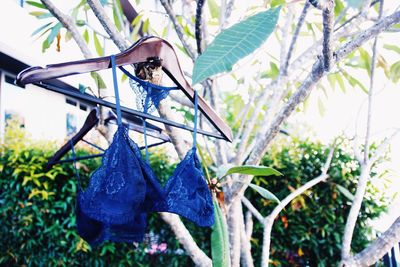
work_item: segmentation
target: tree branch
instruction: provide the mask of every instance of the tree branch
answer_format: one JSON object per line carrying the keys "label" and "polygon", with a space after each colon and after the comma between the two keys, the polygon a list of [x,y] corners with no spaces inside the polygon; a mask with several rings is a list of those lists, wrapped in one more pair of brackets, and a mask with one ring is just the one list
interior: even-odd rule
{"label": "tree branch", "polygon": [[240,238],[241,248],[241,266],[246,267],[254,267],[253,256],[252,258],[251,249],[251,245],[250,240],[247,235],[246,230],[245,224],[242,218],[241,222],[242,222],[240,234],[241,240]]}
{"label": "tree branch", "polygon": [[197,56],[194,50],[191,46],[186,40],[184,36],[184,32],[182,27],[181,26],[177,21],[175,13],[169,3],[165,0],[160,0],[160,1],[174,26],[174,27],[179,39],[180,39],[183,46],[192,60],[194,62]]}
{"label": "tree branch", "polygon": [[351,267],[361,266],[362,267],[372,266],[387,253],[389,250],[400,242],[400,217],[395,220],[395,221],[381,236],[376,239],[370,244],[362,251],[351,258],[342,261],[340,266]]}
{"label": "tree branch", "polygon": [[177,215],[170,213],[165,213],[161,212],[163,213],[159,213],[162,219],[169,224],[176,237],[187,253],[191,258],[197,266],[206,267],[212,267],[212,262],[210,258],[197,246],[191,235]]}
{"label": "tree branch", "polygon": [[[322,61],[318,58],[313,67],[311,73],[307,76],[300,87],[293,94],[274,119],[269,129],[264,137],[256,144],[254,149],[249,156],[249,157],[245,164],[256,165],[260,162],[262,155],[264,155],[270,143],[278,132],[281,125],[291,114],[298,104],[302,102],[310,93],[313,88],[325,74]],[[335,62],[338,63],[350,53],[383,31],[395,24],[400,22],[400,10],[384,18],[368,29],[361,33],[352,40],[341,46],[336,52],[334,58]],[[243,181],[245,183],[238,183],[234,184],[229,196],[227,194],[227,203],[232,203],[237,196],[242,195],[246,187],[247,182],[251,181],[251,178],[246,177]]]}
{"label": "tree branch", "polygon": [[271,238],[271,234],[272,228],[274,221],[281,211],[294,199],[315,185],[327,179],[328,177],[327,173],[331,163],[333,155],[334,150],[333,146],[329,152],[326,162],[321,170],[321,174],[317,177],[309,181],[291,193],[280,202],[273,210],[264,220],[264,232],[262,254],[262,266],[268,266],[269,260],[269,255]]}
{"label": "tree branch", "polygon": [[242,197],[241,201],[246,207],[254,216],[255,217],[262,223],[264,222],[264,218],[261,214],[252,204],[246,197]]}
{"label": "tree branch", "polygon": [[292,38],[291,43],[288,50],[285,62],[284,61],[283,67],[281,71],[282,75],[286,76],[287,74],[287,69],[289,65],[290,60],[293,53],[296,42],[302,26],[304,24],[305,18],[309,9],[310,5],[309,1],[306,1],[303,8],[302,12],[297,23],[295,31]]}
{"label": "tree branch", "polygon": [[[364,162],[367,162],[369,159],[369,143],[371,126],[372,108],[373,102],[374,80],[375,70],[376,66],[377,50],[377,45],[378,39],[377,35],[374,39],[374,41],[372,49],[371,68],[370,77],[370,87],[368,93],[368,104],[367,125],[366,134],[365,138],[364,149]],[[381,19],[382,16],[384,0],[379,0],[381,1],[379,11],[379,17],[377,18]]]}
{"label": "tree branch", "polygon": [[195,24],[195,32],[197,47],[197,51],[199,55],[201,54],[203,50],[202,45],[202,30],[201,32],[202,24],[202,15],[204,8],[204,0],[198,0],[197,3],[196,13]]}
{"label": "tree branch", "polygon": [[62,25],[70,32],[72,37],[75,41],[80,49],[85,58],[90,58],[94,57],[90,50],[82,36],[75,25],[74,20],[69,16],[63,13],[49,0],[41,0],[41,1],[46,7],[53,16],[57,18]]}
{"label": "tree branch", "polygon": [[121,51],[125,50],[130,46],[123,36],[117,29],[111,21],[107,15],[99,0],[87,0],[87,2],[91,8],[97,18],[102,25],[105,30],[109,35],[113,41]]}
{"label": "tree branch", "polygon": [[333,14],[334,6],[334,1],[332,0],[326,0],[327,4],[323,10],[322,14],[323,18],[323,49],[324,67],[325,71],[330,71],[332,63],[333,54],[332,49],[332,38],[331,36],[333,31],[334,17],[334,12]]}

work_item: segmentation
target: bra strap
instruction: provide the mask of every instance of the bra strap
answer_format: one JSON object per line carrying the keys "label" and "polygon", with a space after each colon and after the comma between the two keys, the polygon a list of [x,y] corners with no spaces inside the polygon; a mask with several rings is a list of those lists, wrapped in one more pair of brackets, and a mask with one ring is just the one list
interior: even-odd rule
{"label": "bra strap", "polygon": [[[146,119],[144,117],[143,122],[143,130],[144,136],[145,150],[146,160],[149,164],[149,154],[148,150],[147,135]],[[152,88],[150,87],[148,87],[147,90],[147,92],[145,100],[144,113],[146,113],[147,115],[149,101],[150,99],[151,92]]]}
{"label": "bra strap", "polygon": [[118,84],[116,70],[116,64],[115,55],[110,55],[112,68],[113,81],[114,89],[116,101],[116,105],[117,117],[118,126],[122,125],[122,118],[121,111],[119,94],[118,89]]}
{"label": "bra strap", "polygon": [[71,147],[72,157],[73,161],[73,165],[75,172],[76,178],[77,176],[78,188],[81,192],[82,191],[80,175],[79,176],[79,172],[76,165],[76,156],[75,152],[74,145],[71,139],[70,138],[69,143]]}
{"label": "bra strap", "polygon": [[193,139],[193,148],[196,148],[196,142],[197,130],[197,126],[198,108],[198,95],[196,89],[194,92],[194,122]]}

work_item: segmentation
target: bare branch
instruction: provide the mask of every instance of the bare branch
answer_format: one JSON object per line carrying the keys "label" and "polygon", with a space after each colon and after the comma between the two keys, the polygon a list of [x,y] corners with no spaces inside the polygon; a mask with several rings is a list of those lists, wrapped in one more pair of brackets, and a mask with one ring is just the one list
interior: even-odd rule
{"label": "bare branch", "polygon": [[197,51],[199,55],[201,54],[203,50],[202,45],[202,30],[201,32],[202,26],[202,15],[204,8],[204,0],[198,0],[197,3],[196,13],[195,24],[195,32],[197,47]]}
{"label": "bare branch", "polygon": [[350,258],[341,262],[340,266],[351,267],[361,266],[363,267],[372,266],[387,253],[389,250],[400,242],[400,217],[395,220],[395,221],[383,234],[376,239],[370,244],[364,250]]}
{"label": "bare branch", "polygon": [[66,29],[70,32],[71,32],[72,37],[75,41],[80,49],[85,58],[92,58],[93,56],[90,50],[82,36],[79,32],[72,18],[69,16],[63,13],[49,0],[41,0],[42,4],[43,3],[53,16],[57,18]]}
{"label": "bare branch", "polygon": [[[368,101],[367,122],[366,133],[364,147],[364,162],[367,162],[369,158],[369,143],[371,126],[372,110],[373,102],[374,82],[374,78],[376,65],[377,51],[377,47],[378,37],[376,36],[374,40],[372,51],[371,65],[370,82],[370,87],[368,93]],[[384,0],[381,0],[381,2],[379,10],[379,17],[378,17],[380,20],[382,16]]]}
{"label": "bare branch", "polygon": [[329,71],[331,68],[333,56],[332,47],[332,38],[331,36],[333,31],[334,17],[334,12],[333,14],[334,6],[334,1],[332,0],[326,0],[327,4],[323,10],[322,14],[323,18],[323,49],[324,67],[325,71]]}
{"label": "bare branch", "polygon": [[[269,129],[264,137],[256,144],[254,149],[245,164],[257,165],[261,159],[262,155],[264,155],[270,143],[278,132],[282,122],[286,120],[297,106],[300,103],[308,96],[313,88],[324,75],[324,68],[321,60],[317,59],[313,66],[311,73],[306,78],[301,85],[282,108],[280,112],[275,117]],[[336,63],[342,60],[350,53],[378,34],[400,21],[400,10],[384,18],[371,27],[360,34],[351,41],[348,42],[343,45],[336,51],[334,59]],[[228,201],[230,204],[238,195],[242,195],[245,189],[245,183],[237,183],[233,185],[231,195],[226,196]],[[244,181],[248,182],[250,178],[244,178]]]}
{"label": "bare branch", "polygon": [[212,267],[212,262],[210,258],[197,246],[191,235],[177,215],[170,213],[160,213],[161,218],[169,224],[177,239],[183,246],[186,252],[191,258],[197,266],[208,267]]}
{"label": "bare branch", "polygon": [[241,200],[242,202],[246,207],[254,216],[255,217],[262,223],[264,223],[264,218],[261,214],[252,204],[246,197],[243,197]]}
{"label": "bare branch", "polygon": [[160,0],[160,1],[168,15],[174,26],[176,32],[181,42],[188,54],[192,61],[196,61],[195,60],[197,56],[194,50],[184,37],[184,33],[183,29],[176,19],[176,17],[175,13],[169,3],[165,0]]}
{"label": "bare branch", "polygon": [[251,212],[249,211],[247,211],[245,215],[245,227],[247,239],[250,241],[252,235],[253,229],[253,216]]}
{"label": "bare branch", "polygon": [[272,228],[274,221],[281,211],[294,199],[315,185],[327,179],[328,177],[327,173],[331,163],[333,155],[334,149],[333,146],[329,152],[326,162],[321,170],[321,174],[317,177],[309,181],[291,193],[281,201],[265,219],[264,222],[264,232],[262,254],[262,261],[261,266],[268,266],[269,260],[269,255],[271,238],[271,234]]}
{"label": "bare branch", "polygon": [[97,18],[102,25],[105,30],[109,35],[113,41],[121,51],[126,50],[129,46],[129,45],[121,33],[119,33],[117,29],[111,21],[107,15],[103,7],[99,1],[100,0],[87,0],[87,2],[91,8]]}
{"label": "bare branch", "polygon": [[293,53],[296,42],[302,26],[304,24],[305,18],[309,9],[310,5],[309,1],[306,1],[301,14],[298,21],[296,25],[296,28],[292,38],[291,43],[288,50],[285,62],[284,61],[283,68],[282,67],[281,70],[282,75],[286,76],[287,74],[287,70],[291,57]]}
{"label": "bare branch", "polygon": [[246,267],[254,267],[253,256],[252,258],[251,249],[251,245],[250,240],[247,235],[245,225],[242,218],[241,232],[240,230],[241,240],[241,264],[242,262],[241,266]]}

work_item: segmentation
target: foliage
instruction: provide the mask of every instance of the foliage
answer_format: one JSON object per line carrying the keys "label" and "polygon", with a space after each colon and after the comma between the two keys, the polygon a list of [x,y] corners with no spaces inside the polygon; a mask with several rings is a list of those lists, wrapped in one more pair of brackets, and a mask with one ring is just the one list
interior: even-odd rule
{"label": "foliage", "polygon": [[270,9],[252,16],[243,21],[238,23],[227,29],[221,32],[207,48],[202,55],[199,56],[194,65],[193,72],[193,84],[200,82],[212,75],[231,70],[233,65],[240,59],[250,54],[260,46],[268,38],[275,28],[281,8],[279,6],[278,8]]}
{"label": "foliage", "polygon": [[[292,201],[280,214],[273,227],[271,240],[271,259],[274,266],[336,266],[340,259],[341,241],[345,223],[350,207],[349,195],[354,194],[356,187],[356,178],[360,171],[358,163],[349,152],[345,143],[336,149],[328,174],[330,178],[325,182],[317,185]],[[291,140],[289,144],[286,139],[280,141],[285,143],[276,144],[264,158],[262,162],[263,165],[272,166],[285,175],[281,177],[271,176],[267,178],[256,176],[253,182],[264,187],[273,192],[279,199],[283,199],[294,190],[318,175],[327,155],[327,148],[320,144],[307,141]],[[363,204],[353,239],[352,247],[355,251],[359,251],[367,245],[369,239],[372,235],[372,229],[368,225],[368,221],[377,217],[386,210],[389,200],[370,183]],[[270,213],[276,204],[271,201],[261,199],[253,190],[247,190],[246,195],[265,217]],[[258,220],[254,225],[254,229],[252,241],[252,252],[255,260],[259,260],[261,256],[262,237],[263,229]],[[376,182],[385,183],[384,178],[373,175]]]}
{"label": "foliage", "polygon": [[[76,233],[74,211],[76,191],[76,181],[72,164],[57,165],[48,171],[43,170],[47,160],[55,151],[55,144],[29,141],[29,137],[14,124],[13,128],[9,126],[5,136],[5,143],[0,146],[1,157],[0,162],[0,220],[0,235],[2,239],[0,243],[0,266],[80,266],[83,262],[88,266],[153,266],[163,264],[167,266],[190,266],[191,260],[184,253],[178,242],[166,224],[155,213],[149,216],[148,238],[137,247],[132,244],[124,244],[106,243],[92,250]],[[162,151],[154,154],[150,159],[151,163],[156,174],[162,180],[166,180],[172,173],[174,166],[170,164],[166,155]],[[185,222],[190,232],[206,253],[210,253],[209,241],[210,237],[210,229],[197,231],[198,227],[186,221]],[[87,182],[89,173],[97,167],[100,159],[80,161],[78,167],[83,181]],[[87,154],[87,150],[77,149],[77,155]]]}
{"label": "foliage", "polygon": [[[2,240],[0,247],[0,265],[5,266],[25,265],[29,266],[56,265],[64,266],[86,264],[90,266],[124,266],[128,265],[143,266],[165,265],[170,266],[189,266],[193,264],[186,255],[171,231],[155,213],[149,216],[148,238],[140,245],[107,243],[93,250],[78,236],[75,227],[74,205],[76,190],[76,183],[72,164],[57,165],[49,171],[45,171],[46,158],[52,155],[55,145],[33,142],[15,126],[9,128],[5,136],[6,144],[1,145],[0,174],[0,186],[2,190],[0,194],[0,233]],[[337,149],[329,174],[331,178],[326,183],[318,185],[305,195],[294,200],[281,215],[275,224],[272,234],[272,258],[275,264],[285,266],[295,264],[304,265],[307,260],[311,266],[330,266],[339,259],[340,241],[349,207],[349,201],[339,188],[338,184],[347,189],[353,194],[355,189],[355,177],[359,172],[359,167],[345,147]],[[320,144],[306,142],[295,141],[271,150],[264,158],[263,165],[272,166],[286,176],[256,177],[253,181],[256,185],[268,188],[281,199],[296,188],[318,174],[327,150]],[[387,200],[370,184],[355,233],[353,247],[357,250],[365,246],[371,230],[366,224],[368,219],[376,218],[386,208]],[[174,169],[165,153],[156,148],[150,158],[151,164],[161,181],[165,181]],[[199,245],[207,254],[211,255],[210,241],[211,229],[198,227],[184,219],[185,224]],[[246,196],[266,216],[276,204],[272,201],[261,198],[256,191],[246,190]],[[262,242],[262,229],[260,223],[256,222],[252,242],[252,250],[256,262],[259,262]],[[79,168],[82,179],[87,181],[89,172],[98,166],[99,160],[80,161]],[[88,152],[81,149],[76,152],[81,155]]]}

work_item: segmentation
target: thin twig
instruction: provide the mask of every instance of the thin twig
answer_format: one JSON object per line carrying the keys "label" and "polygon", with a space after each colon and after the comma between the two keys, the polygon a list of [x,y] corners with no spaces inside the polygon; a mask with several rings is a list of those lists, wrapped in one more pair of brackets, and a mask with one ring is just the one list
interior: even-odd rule
{"label": "thin twig", "polygon": [[321,174],[317,177],[309,181],[291,193],[280,202],[273,210],[264,220],[264,231],[262,253],[262,266],[268,266],[269,260],[269,255],[271,239],[271,234],[272,228],[274,221],[281,211],[294,199],[315,185],[325,180],[329,177],[327,173],[329,169],[332,159],[334,150],[334,146],[332,146],[327,157],[327,159],[321,170]]}
{"label": "thin twig", "polygon": [[[378,36],[376,36],[374,40],[373,46],[372,49],[371,68],[370,73],[370,85],[368,93],[368,100],[367,123],[365,140],[364,147],[364,162],[367,162],[369,158],[369,143],[371,127],[372,121],[371,123],[372,115],[373,100],[374,84],[375,71],[376,65],[377,53],[377,48]],[[381,1],[379,9],[379,19],[382,17],[384,0],[379,0]]]}
{"label": "thin twig", "polygon": [[202,15],[204,8],[204,0],[198,0],[197,3],[196,13],[195,22],[195,32],[197,47],[197,51],[199,55],[201,54],[203,50],[202,47]]}
{"label": "thin twig", "polygon": [[180,24],[177,21],[175,13],[170,5],[167,0],[160,0],[160,1],[169,17],[174,26],[176,32],[183,46],[192,60],[194,62],[197,56],[194,50],[185,38],[184,33],[184,31]]}
{"label": "thin twig", "polygon": [[103,7],[99,1],[100,0],[87,0],[87,2],[107,33],[108,33],[111,38],[116,45],[121,51],[126,50],[129,46],[128,42],[125,39],[117,29],[110,19],[107,15]]}
{"label": "thin twig", "polygon": [[292,38],[291,43],[288,50],[285,62],[281,71],[282,75],[287,75],[287,69],[292,55],[294,50],[295,45],[297,41],[298,36],[301,28],[304,23],[305,19],[306,16],[310,6],[310,4],[307,0],[303,8],[302,12],[296,25],[296,28]]}
{"label": "thin twig", "polygon": [[254,216],[255,217],[262,223],[264,223],[264,217],[262,215],[252,204],[246,197],[243,197],[241,200],[242,202],[246,207]]}

